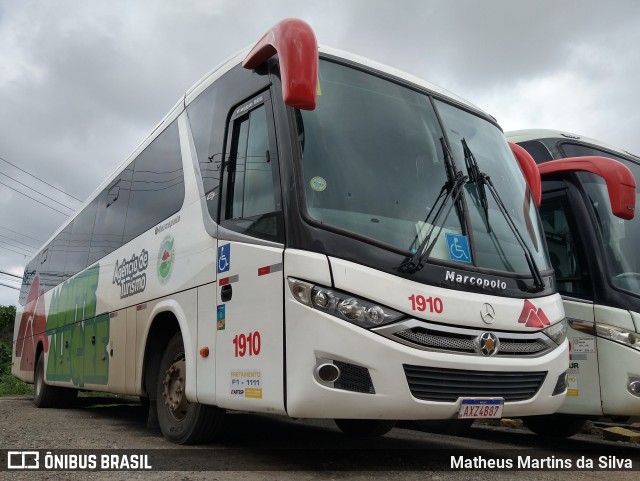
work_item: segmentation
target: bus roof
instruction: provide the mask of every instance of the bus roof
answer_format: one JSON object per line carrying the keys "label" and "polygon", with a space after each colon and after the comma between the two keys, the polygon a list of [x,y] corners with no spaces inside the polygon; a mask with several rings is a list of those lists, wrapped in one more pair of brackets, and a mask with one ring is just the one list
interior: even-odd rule
{"label": "bus roof", "polygon": [[638,156],[629,152],[610,145],[598,140],[588,137],[575,134],[569,132],[551,129],[523,129],[505,132],[505,136],[508,141],[517,143],[526,141],[555,138],[562,139],[566,139],[566,141],[578,141],[605,149],[623,157],[632,157],[636,161],[640,160]]}

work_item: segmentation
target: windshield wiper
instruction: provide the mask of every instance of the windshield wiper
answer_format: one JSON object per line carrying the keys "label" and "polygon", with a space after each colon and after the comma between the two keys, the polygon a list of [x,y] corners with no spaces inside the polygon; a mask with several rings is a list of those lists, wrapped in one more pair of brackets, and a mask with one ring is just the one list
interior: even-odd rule
{"label": "windshield wiper", "polygon": [[[440,140],[444,155],[447,180],[443,186],[435,202],[433,207],[425,219],[424,223],[430,225],[424,238],[415,251],[412,257],[399,266],[400,271],[406,273],[413,273],[419,270],[423,267],[423,260],[429,256],[434,247],[453,206],[459,206],[460,195],[467,180],[461,171],[456,171],[456,167],[450,152],[445,142],[442,136]],[[430,242],[436,227],[440,227],[431,244]],[[445,207],[448,202],[451,198],[451,202],[445,214]],[[419,232],[414,241],[415,244],[419,237]]]}
{"label": "windshield wiper", "polygon": [[463,147],[465,163],[469,179],[468,183],[476,183],[476,193],[480,200],[476,204],[481,205],[485,216],[485,225],[488,233],[491,234],[491,229],[488,216],[489,212],[488,201],[486,193],[486,186],[488,179],[487,175],[480,171],[479,167],[475,158],[468,146],[464,137],[461,141]]}
{"label": "windshield wiper", "polygon": [[478,192],[485,215],[487,230],[490,234],[490,228],[488,214],[488,205],[485,187],[489,187],[488,188],[507,224],[515,236],[518,243],[524,252],[526,261],[532,275],[534,284],[529,290],[532,292],[541,292],[545,287],[545,285],[535,260],[529,248],[526,244],[520,232],[504,204],[491,179],[488,175],[479,170],[479,166],[473,154],[463,138],[462,143],[465,157],[465,161],[470,178],[469,182],[476,182]]}

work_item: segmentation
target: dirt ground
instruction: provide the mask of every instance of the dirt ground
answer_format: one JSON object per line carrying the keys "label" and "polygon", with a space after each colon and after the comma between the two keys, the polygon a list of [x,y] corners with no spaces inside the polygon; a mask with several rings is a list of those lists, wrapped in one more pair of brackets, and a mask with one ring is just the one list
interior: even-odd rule
{"label": "dirt ground", "polygon": [[[345,436],[329,421],[299,421],[259,415],[231,413],[227,417],[223,442],[202,447],[177,446],[167,442],[158,430],[146,429],[146,409],[134,398],[92,397],[79,399],[77,405],[68,409],[36,409],[29,397],[0,398],[0,450],[2,457],[0,468],[0,480],[27,479],[94,480],[110,479],[239,480],[369,480],[373,479],[446,481],[453,480],[495,481],[515,479],[570,480],[590,481],[602,479],[605,475],[609,481],[638,479],[640,464],[640,446],[606,443],[598,445],[603,453],[617,453],[623,457],[634,457],[634,471],[539,471],[535,472],[497,471],[455,471],[420,469],[420,457],[426,458],[447,449],[467,450],[482,449],[484,453],[500,452],[511,449],[547,450],[560,456],[565,447],[561,444],[546,446],[524,429],[511,431],[488,427],[478,430],[469,438],[428,434],[407,429],[395,429],[382,438],[363,440]],[[45,472],[7,471],[7,450],[49,450],[53,452],[90,453],[113,453],[115,449],[139,452],[152,452],[171,459],[164,462],[175,463],[174,471],[67,471]],[[569,441],[571,452],[593,449],[593,441],[586,437]],[[214,468],[210,471],[193,470],[194,464],[204,460],[203,453]]]}

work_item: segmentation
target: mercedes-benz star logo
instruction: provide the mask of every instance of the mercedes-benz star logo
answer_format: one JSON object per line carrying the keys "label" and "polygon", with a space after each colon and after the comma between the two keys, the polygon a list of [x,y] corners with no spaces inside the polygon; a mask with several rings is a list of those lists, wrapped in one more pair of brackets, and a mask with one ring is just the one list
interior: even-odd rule
{"label": "mercedes-benz star logo", "polygon": [[494,322],[495,318],[495,311],[492,305],[487,303],[484,303],[480,310],[480,315],[483,321],[487,324],[491,324]]}
{"label": "mercedes-benz star logo", "polygon": [[483,332],[478,338],[478,349],[481,354],[485,356],[493,356],[498,352],[499,348],[499,339],[493,333],[489,332]]}

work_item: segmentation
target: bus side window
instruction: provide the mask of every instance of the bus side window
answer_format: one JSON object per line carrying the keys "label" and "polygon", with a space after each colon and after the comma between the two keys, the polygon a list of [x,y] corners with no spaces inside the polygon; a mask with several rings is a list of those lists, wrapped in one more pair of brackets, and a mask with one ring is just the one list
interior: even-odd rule
{"label": "bus side window", "polygon": [[97,199],[94,199],[91,203],[82,210],[73,221],[73,226],[70,235],[69,248],[65,266],[65,273],[66,277],[70,277],[83,270],[88,266],[89,253],[96,215],[97,203]]}
{"label": "bus side window", "polygon": [[532,156],[536,163],[541,163],[553,160],[553,156],[542,142],[533,140],[529,141],[518,142],[518,144],[526,150]]}
{"label": "bus side window", "polygon": [[133,169],[133,161],[97,196],[96,217],[92,234],[91,245],[89,255],[88,266],[122,246],[125,220],[129,199]]}
{"label": "bus side window", "polygon": [[280,211],[278,173],[275,152],[270,146],[268,124],[268,108],[263,104],[246,114],[232,121],[232,132],[230,153],[224,174],[226,178],[224,207],[221,213],[221,225],[238,232],[276,242],[283,242],[282,216]]}
{"label": "bus side window", "polygon": [[559,292],[567,296],[591,299],[592,295],[591,283],[582,247],[576,233],[576,228],[570,217],[566,196],[555,195],[550,198],[544,198],[540,210],[540,214],[551,261],[556,277]]}
{"label": "bus side window", "polygon": [[179,211],[183,204],[185,192],[183,170],[177,121],[174,121],[136,157],[133,167],[130,196],[126,216],[123,243],[128,242],[169,217]]}

